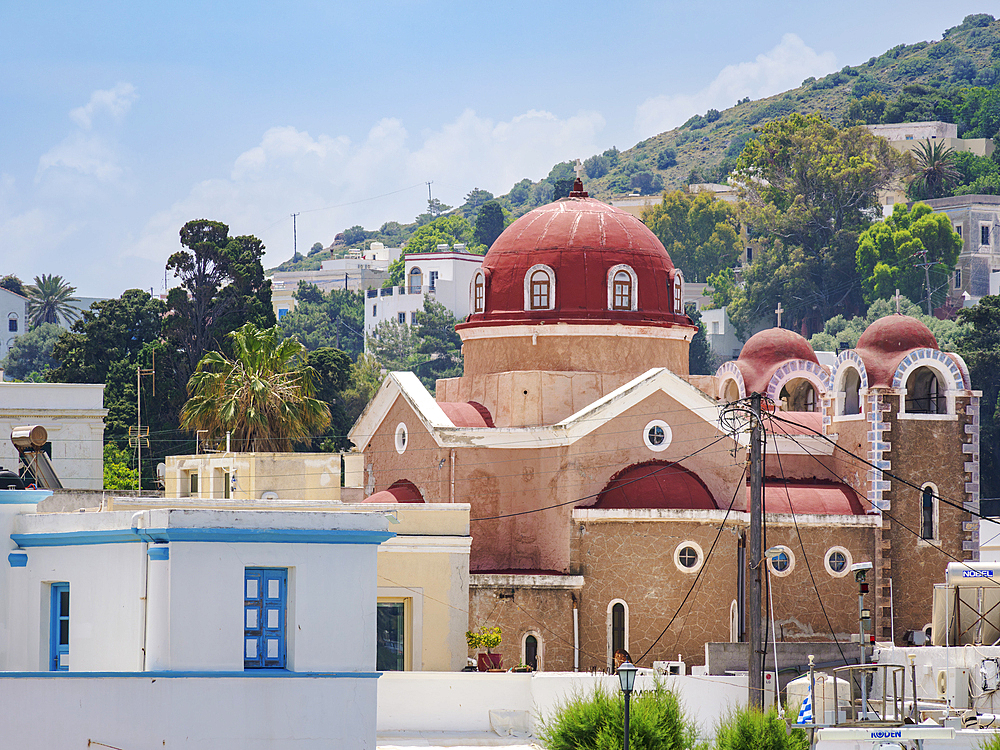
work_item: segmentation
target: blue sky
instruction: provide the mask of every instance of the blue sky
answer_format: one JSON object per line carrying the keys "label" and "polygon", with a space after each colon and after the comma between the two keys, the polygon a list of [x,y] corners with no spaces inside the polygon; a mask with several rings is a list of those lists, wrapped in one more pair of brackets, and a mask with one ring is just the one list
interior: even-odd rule
{"label": "blue sky", "polygon": [[226,221],[234,234],[256,234],[269,247],[265,263],[272,266],[292,255],[291,212],[298,212],[298,249],[331,242],[336,232],[355,224],[375,229],[387,220],[410,221],[425,208],[429,180],[435,197],[456,206],[474,186],[502,194],[523,176],[538,180],[558,161],[586,157],[614,145],[623,149],[711,107],[723,109],[745,95],[760,99],[849,64],[858,64],[897,44],[935,39],[969,13],[990,11],[982,2],[835,3],[647,2],[438,2],[407,0],[380,2],[193,3],[177,0],[171,3],[4,3],[0,45],[0,274],[15,273],[26,281],[45,272],[62,274],[85,296],[116,296],[129,287],[163,290],[166,257],[178,249],[178,228],[190,218]]}

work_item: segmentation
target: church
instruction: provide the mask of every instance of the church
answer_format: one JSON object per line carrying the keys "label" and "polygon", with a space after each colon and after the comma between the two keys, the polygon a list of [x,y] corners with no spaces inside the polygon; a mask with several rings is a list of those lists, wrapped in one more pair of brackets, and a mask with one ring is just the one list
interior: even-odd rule
{"label": "church", "polygon": [[683,277],[656,236],[637,217],[589,197],[578,178],[570,195],[513,221],[490,249],[469,285],[470,314],[457,328],[463,342],[464,376],[438,381],[433,397],[410,372],[391,372],[352,430],[351,438],[364,455],[365,502],[471,504],[469,628],[500,625],[505,666],[527,663],[541,670],[607,669],[621,647],[642,667],[660,659],[704,663],[704,643],[746,640],[744,584],[747,573],[748,433],[722,416],[728,404],[760,392],[775,407],[766,420],[764,513],[767,575],[777,641],[848,641],[857,630],[857,589],[850,565],[870,561],[875,570],[868,597],[876,639],[903,642],[908,631],[921,631],[931,622],[931,593],[949,561],[975,559],[977,547],[979,402],[961,357],[940,351],[931,332],[916,319],[894,314],[871,325],[853,350],[840,352],[832,367],[823,366],[804,337],[779,327],[758,333],[712,377],[688,374],[688,348],[697,329],[683,311]]}

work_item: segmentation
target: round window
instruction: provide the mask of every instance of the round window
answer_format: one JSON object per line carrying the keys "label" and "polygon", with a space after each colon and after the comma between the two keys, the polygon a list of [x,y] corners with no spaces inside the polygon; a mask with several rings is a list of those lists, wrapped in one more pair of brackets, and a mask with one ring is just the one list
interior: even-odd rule
{"label": "round window", "polygon": [[399,423],[395,432],[395,446],[396,450],[399,454],[403,454],[406,450],[408,438],[408,432],[405,423]]}
{"label": "round window", "polygon": [[700,569],[704,561],[704,557],[702,549],[698,543],[690,540],[681,542],[675,549],[673,554],[675,566],[683,573],[695,572]]}
{"label": "round window", "polygon": [[643,439],[646,447],[655,452],[660,452],[669,447],[672,439],[672,433],[668,424],[661,420],[653,420],[646,425],[643,429]]}
{"label": "round window", "polygon": [[784,546],[778,546],[775,548],[775,554],[768,556],[768,566],[771,572],[778,576],[785,576],[791,573],[795,563],[794,555],[788,547]]}
{"label": "round window", "polygon": [[829,549],[826,554],[824,560],[825,567],[828,573],[834,577],[842,577],[847,575],[850,571],[850,567],[852,563],[852,558],[850,552],[844,547],[837,546]]}

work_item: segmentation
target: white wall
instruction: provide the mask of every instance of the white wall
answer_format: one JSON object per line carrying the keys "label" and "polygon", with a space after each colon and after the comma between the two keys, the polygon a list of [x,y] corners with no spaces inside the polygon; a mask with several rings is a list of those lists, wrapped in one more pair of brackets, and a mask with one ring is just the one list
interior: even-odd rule
{"label": "white wall", "polygon": [[37,750],[87,747],[91,740],[117,748],[188,748],[194,750],[256,750],[345,748],[367,750],[375,748],[375,679],[325,676],[251,677],[193,677],[165,675],[78,677],[66,673],[41,676],[0,676],[0,736],[4,747]]}
{"label": "white wall", "polygon": [[[551,715],[558,706],[576,693],[587,693],[601,683],[609,691],[618,692],[620,688],[617,677],[584,673],[470,673],[395,672],[382,674],[378,682],[378,732],[490,732],[490,711],[522,711],[528,726],[533,728],[535,717]],[[697,721],[702,732],[709,735],[717,721],[731,708],[745,704],[747,694],[746,677],[713,676],[707,677],[685,676],[663,678],[667,687],[677,690],[685,711]],[[652,676],[638,675],[636,690],[652,688]]]}
{"label": "white wall", "polygon": [[[4,288],[0,288],[0,359],[6,356],[16,337],[26,332],[27,328],[27,298],[23,297]],[[17,324],[17,332],[9,331],[9,323],[12,313]]]}

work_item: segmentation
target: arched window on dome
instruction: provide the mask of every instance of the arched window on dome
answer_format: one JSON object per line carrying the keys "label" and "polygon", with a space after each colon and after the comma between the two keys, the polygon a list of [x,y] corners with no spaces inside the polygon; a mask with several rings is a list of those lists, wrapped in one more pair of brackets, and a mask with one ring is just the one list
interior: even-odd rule
{"label": "arched window on dome", "polygon": [[550,267],[543,264],[538,264],[528,269],[524,279],[524,311],[551,310],[555,309],[555,271]]}
{"label": "arched window on dome", "polygon": [[608,273],[608,310],[637,310],[637,278],[633,269],[627,265],[623,264],[612,267]]}
{"label": "arched window on dome", "polygon": [[418,267],[413,267],[409,273],[409,281],[407,293],[410,294],[417,294],[421,293],[422,281],[422,270]]}
{"label": "arched window on dome", "polygon": [[780,394],[781,402],[783,411],[798,412],[817,412],[817,397],[815,388],[811,382],[803,378],[797,378],[783,385]]}
{"label": "arched window on dome", "polygon": [[853,367],[845,367],[841,380],[838,396],[839,416],[857,415],[861,413],[861,400],[860,396],[861,378],[857,369]]}
{"label": "arched window on dome", "polygon": [[485,306],[485,275],[480,271],[474,275],[472,287],[472,303],[471,308],[474,313],[480,313],[484,312]]}
{"label": "arched window on dome", "polygon": [[905,412],[916,414],[947,414],[947,408],[944,390],[937,373],[929,367],[922,366],[915,369],[909,376],[906,381]]}
{"label": "arched window on dome", "polygon": [[673,310],[675,314],[684,314],[683,287],[683,275],[680,269],[676,269],[673,279]]}

